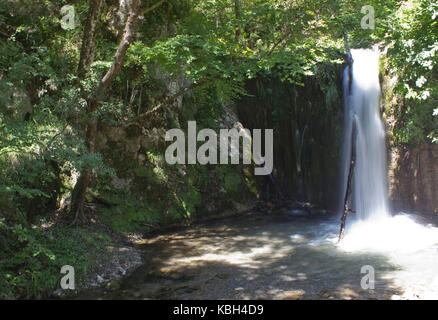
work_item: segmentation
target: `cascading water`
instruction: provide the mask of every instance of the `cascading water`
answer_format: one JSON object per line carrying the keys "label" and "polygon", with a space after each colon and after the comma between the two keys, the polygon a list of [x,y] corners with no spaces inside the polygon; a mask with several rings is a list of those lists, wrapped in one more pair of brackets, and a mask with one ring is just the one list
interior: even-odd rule
{"label": "cascading water", "polygon": [[[385,274],[385,278],[390,279],[405,290],[404,297],[411,298],[420,297],[438,299],[438,229],[435,225],[415,222],[420,218],[414,215],[399,213],[392,216],[389,211],[387,197],[387,178],[385,136],[384,128],[380,115],[380,95],[378,59],[379,55],[377,51],[360,49],[351,51],[353,60],[351,73],[347,66],[344,72],[344,127],[345,141],[343,147],[343,176],[341,187],[344,193],[347,182],[351,151],[351,136],[354,129],[356,157],[352,189],[352,208],[356,213],[348,216],[345,236],[338,246],[342,251],[352,252],[381,253],[392,263],[400,267],[399,271]],[[369,262],[378,271],[377,262]],[[351,84],[348,75],[352,75]],[[333,237],[331,241],[336,241],[337,237]],[[416,292],[415,297],[409,291]]]}
{"label": "cascading water", "polygon": [[354,143],[356,155],[355,171],[352,188],[353,192],[353,208],[356,212],[358,217],[363,220],[388,216],[385,141],[384,127],[380,115],[380,88],[379,81],[378,52],[372,50],[358,49],[351,50],[353,59],[351,84],[348,80],[349,66],[344,73],[344,106],[345,110],[344,135],[344,145],[343,149],[344,159],[344,177],[343,190],[345,190],[350,161],[352,129],[355,125]]}

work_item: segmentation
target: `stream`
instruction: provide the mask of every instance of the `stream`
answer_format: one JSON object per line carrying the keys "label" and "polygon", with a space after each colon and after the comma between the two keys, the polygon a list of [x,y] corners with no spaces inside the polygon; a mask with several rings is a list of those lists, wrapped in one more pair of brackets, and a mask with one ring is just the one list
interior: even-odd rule
{"label": "stream", "polygon": [[[438,232],[436,220],[419,216],[400,214],[390,218],[397,228],[385,228],[367,234],[365,225],[357,224],[347,225],[346,237],[338,245],[339,217],[327,214],[311,214],[298,210],[284,210],[273,214],[256,213],[214,221],[139,241],[138,245],[143,252],[144,264],[114,287],[90,290],[80,295],[79,299],[421,299],[438,298],[438,250]],[[360,280],[367,274],[361,273],[362,266],[373,266],[375,274],[374,289],[362,289]],[[413,242],[417,241],[418,246],[404,247],[403,237]],[[382,242],[385,234],[395,241]],[[390,232],[398,229],[399,238]],[[376,241],[364,241],[363,235]]]}

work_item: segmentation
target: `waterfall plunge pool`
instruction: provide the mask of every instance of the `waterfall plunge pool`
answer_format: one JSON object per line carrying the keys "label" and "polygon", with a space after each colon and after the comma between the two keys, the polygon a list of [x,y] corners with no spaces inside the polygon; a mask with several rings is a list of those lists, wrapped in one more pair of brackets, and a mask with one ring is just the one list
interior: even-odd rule
{"label": "waterfall plunge pool", "polygon": [[[206,223],[176,232],[141,240],[138,244],[143,250],[144,264],[114,288],[102,288],[85,292],[78,298],[85,299],[438,299],[438,223],[429,218],[401,213],[387,219],[379,228],[363,222],[354,222],[351,216],[347,224],[345,237],[338,245],[339,217],[325,214],[305,215],[289,211],[275,214],[253,214]],[[365,274],[361,273],[363,266],[373,266],[375,274],[375,289],[362,289],[361,281]]]}

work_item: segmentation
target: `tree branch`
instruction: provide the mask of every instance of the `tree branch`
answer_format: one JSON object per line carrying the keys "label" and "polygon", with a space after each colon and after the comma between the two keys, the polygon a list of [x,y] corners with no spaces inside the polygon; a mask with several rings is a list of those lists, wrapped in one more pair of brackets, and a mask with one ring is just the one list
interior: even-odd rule
{"label": "tree branch", "polygon": [[103,0],[92,0],[90,2],[89,15],[88,15],[84,31],[84,36],[83,36],[81,49],[79,62],[77,71],[79,78],[83,78],[90,66],[93,62],[95,53],[97,33],[103,4]]}
{"label": "tree branch", "polygon": [[160,0],[160,1],[149,7],[143,10],[140,14],[140,15],[144,15],[143,16],[149,12],[153,10],[165,2],[167,0]]}
{"label": "tree branch", "polygon": [[169,105],[175,101],[178,98],[187,92],[194,89],[206,84],[208,82],[206,81],[203,82],[195,83],[189,86],[184,88],[175,94],[169,97],[168,97],[162,102],[150,110],[147,111],[141,114],[140,114],[131,120],[128,124],[132,124],[134,122],[149,116],[155,113],[164,107]]}
{"label": "tree branch", "polygon": [[134,25],[137,17],[138,5],[138,0],[132,0],[131,4],[128,18],[124,29],[124,33],[119,46],[115,55],[114,61],[110,68],[100,82],[98,90],[100,95],[109,85],[114,78],[120,73],[123,61],[127,51],[132,41]]}
{"label": "tree branch", "polygon": [[0,29],[0,34],[8,38],[11,36],[9,35],[1,30]]}
{"label": "tree branch", "polygon": [[[108,87],[113,79],[120,73],[122,66],[123,60],[129,47],[133,37],[133,31],[138,11],[138,0],[132,0],[129,11],[129,16],[125,25],[124,32],[113,62],[110,68],[99,83],[96,93],[96,95],[87,99],[87,107],[86,112],[90,120],[86,127],[85,143],[90,153],[95,153],[95,144],[97,132],[97,117],[92,113],[99,107],[99,103],[105,91]],[[80,224],[86,220],[84,213],[85,196],[92,177],[90,170],[83,170],[76,184],[72,193],[72,200],[71,209],[75,214],[73,224]],[[97,25],[99,15],[91,14],[90,19],[95,21],[94,27]],[[93,47],[95,47],[96,29],[95,27],[89,39],[94,39]],[[87,57],[94,56],[94,48],[93,51],[88,50]],[[92,4],[101,4],[102,0],[94,0]],[[81,74],[82,67],[80,67],[77,73]],[[84,58],[84,62],[91,61]],[[81,45],[87,45],[87,42]],[[83,38],[87,39],[87,35]]]}
{"label": "tree branch", "polygon": [[349,43],[348,35],[346,31],[344,31],[345,48],[346,54],[346,62],[348,66],[348,88],[349,93],[351,92],[352,78],[352,74],[353,60],[350,48]]}
{"label": "tree branch", "polygon": [[267,55],[269,56],[274,52],[275,48],[287,39],[292,32],[292,30],[290,29],[286,32],[285,36],[275,43],[270,50]]}
{"label": "tree branch", "polygon": [[344,31],[343,36],[344,34],[345,45],[345,49],[347,57],[347,64],[351,65],[353,62],[353,60],[349,44],[348,34]]}

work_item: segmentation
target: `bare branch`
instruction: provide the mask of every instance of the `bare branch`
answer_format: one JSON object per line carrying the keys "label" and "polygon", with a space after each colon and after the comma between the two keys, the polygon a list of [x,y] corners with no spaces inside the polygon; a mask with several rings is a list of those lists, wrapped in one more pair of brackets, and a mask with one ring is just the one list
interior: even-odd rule
{"label": "bare branch", "polygon": [[274,44],[270,50],[267,55],[270,56],[274,51],[277,46],[286,41],[286,40],[292,32],[292,31],[290,28],[286,33],[284,37],[279,40]]}
{"label": "bare branch", "polygon": [[114,78],[120,73],[123,61],[127,51],[131,43],[133,36],[133,31],[135,22],[137,17],[138,5],[138,0],[133,0],[130,9],[128,18],[124,29],[124,33],[119,46],[115,55],[114,61],[110,68],[102,79],[99,85],[98,93],[101,94],[109,85]]}
{"label": "bare branch", "polygon": [[155,113],[166,106],[170,105],[172,103],[178,98],[187,92],[194,89],[199,87],[207,83],[208,82],[198,82],[200,83],[196,83],[184,88],[175,94],[169,97],[168,97],[162,102],[150,110],[139,115],[132,119],[129,123],[130,124],[141,119],[149,116]]}
{"label": "bare branch", "polygon": [[140,14],[140,15],[144,15],[143,16],[156,8],[165,2],[167,0],[160,0],[160,1],[149,7],[143,10]]}

